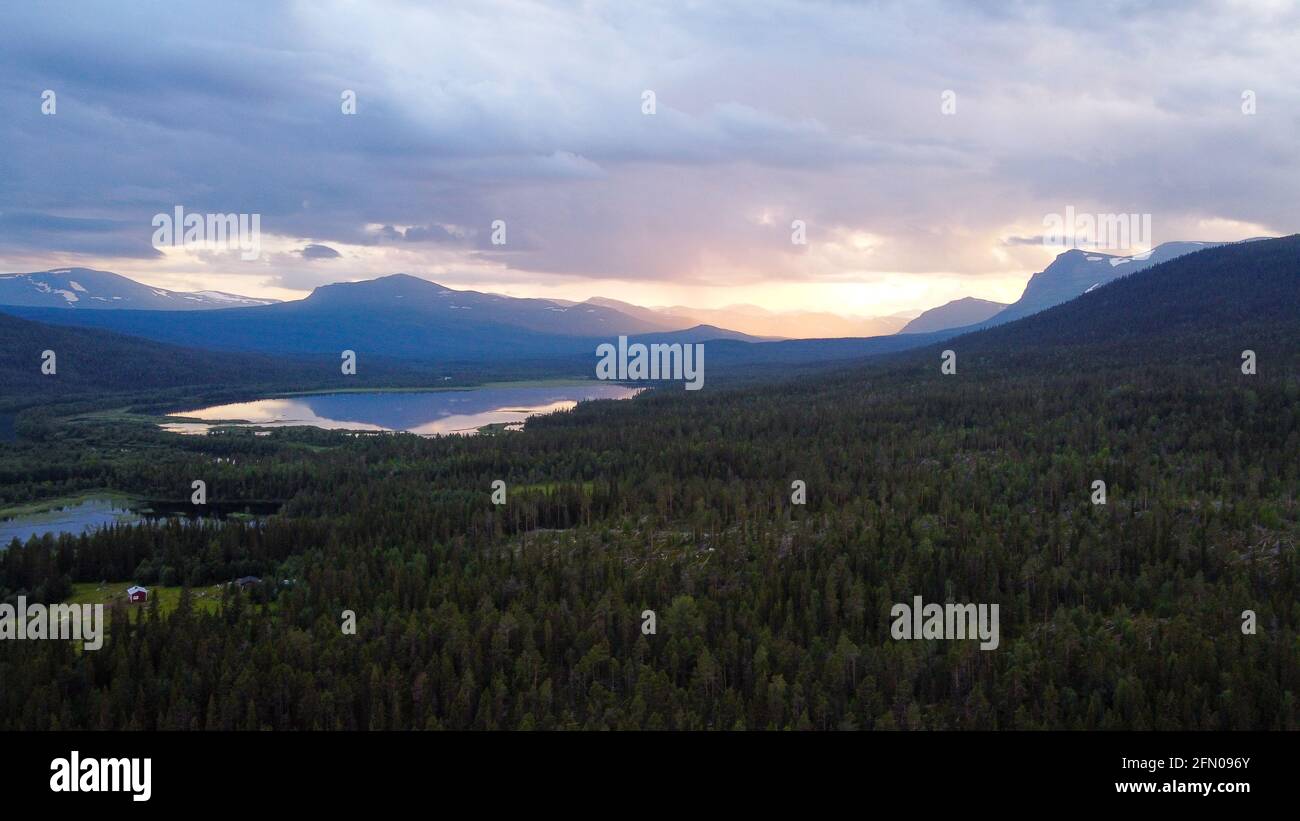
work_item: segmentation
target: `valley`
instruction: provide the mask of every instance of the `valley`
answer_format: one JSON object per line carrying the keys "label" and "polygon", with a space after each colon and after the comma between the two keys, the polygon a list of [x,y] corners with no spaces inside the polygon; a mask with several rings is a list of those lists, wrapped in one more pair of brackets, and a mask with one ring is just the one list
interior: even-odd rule
{"label": "valley", "polygon": [[[266,521],[147,522],[11,543],[0,555],[0,593],[60,602],[105,584],[149,583],[201,592],[245,576],[298,581],[210,606],[180,605],[156,621],[138,611],[108,636],[106,653],[69,654],[55,642],[20,642],[1,656],[0,726],[14,730],[60,727],[264,729],[1298,729],[1300,611],[1291,606],[1300,566],[1300,236],[1186,254],[1031,317],[948,339],[817,366],[710,370],[705,391],[654,390],[632,401],[592,402],[530,419],[524,432],[498,436],[361,436],[316,427],[227,428],[218,436],[175,436],[86,396],[15,404],[17,440],[0,448],[0,507],[109,488],[143,498],[186,499],[193,479],[205,481],[210,505],[281,501]],[[998,649],[982,651],[978,642],[898,641],[890,635],[892,606],[915,600],[998,604]],[[114,408],[195,409],[198,396],[248,388],[197,385],[187,400],[140,389]],[[129,660],[147,648],[157,655],[149,691],[137,689]],[[84,670],[89,690],[42,670]],[[941,349],[958,352],[956,374],[940,372]],[[1243,374],[1240,352],[1255,350],[1259,372]],[[1262,631],[1244,634],[1242,612],[1258,613]],[[357,635],[339,631],[341,612],[356,613]],[[1107,482],[1105,505],[1091,498],[1094,479]],[[642,632],[644,611],[657,613],[657,631]],[[807,486],[800,503],[790,496],[795,479]]]}
{"label": "valley", "polygon": [[766,786],[854,781],[917,812],[1135,806],[1131,793],[1198,795],[1230,815],[1290,798],[1300,720],[1300,93],[1300,4],[1258,0],[1181,3],[766,0],[702,3],[518,0],[115,4],[49,1],[0,4],[0,732],[1,807],[11,815],[191,810],[197,795],[274,814],[429,805],[433,788],[506,774],[518,804],[583,784],[639,787],[680,812],[675,779],[730,763]]}

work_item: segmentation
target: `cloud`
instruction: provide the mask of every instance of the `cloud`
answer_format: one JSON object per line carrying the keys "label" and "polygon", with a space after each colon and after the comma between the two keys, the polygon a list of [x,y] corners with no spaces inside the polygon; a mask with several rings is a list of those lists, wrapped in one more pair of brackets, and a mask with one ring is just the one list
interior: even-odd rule
{"label": "cloud", "polygon": [[320,244],[309,244],[302,249],[299,253],[305,259],[335,259],[341,256],[339,252],[329,246]]}
{"label": "cloud", "polygon": [[67,253],[99,257],[127,259],[149,259],[161,256],[151,243],[151,228],[147,222],[142,226],[131,221],[100,218],[73,217],[37,212],[0,212],[0,247],[9,255],[21,252],[57,255]]}
{"label": "cloud", "polygon": [[451,243],[462,242],[472,233],[464,229],[433,224],[434,225],[415,225],[402,227],[390,225],[372,226],[371,234],[373,243],[393,242],[434,243]]}
{"label": "cloud", "polygon": [[[1300,17],[1291,6],[1261,4],[1100,2],[1084,8],[1025,2],[998,8],[941,2],[858,4],[723,0],[686,13],[667,5],[600,2],[576,6],[504,2],[261,4],[239,0],[216,15],[188,3],[115,7],[49,2],[8,8],[0,39],[0,259],[76,255],[100,267],[154,270],[149,219],[181,205],[189,212],[260,213],[269,255],[258,261],[167,255],[171,275],[280,288],[306,289],[327,279],[329,250],[357,263],[356,275],[400,270],[546,289],[623,282],[649,302],[664,289],[784,288],[837,295],[854,281],[876,302],[907,295],[997,297],[1049,261],[1035,239],[1046,213],[1152,213],[1157,239],[1193,239],[1204,226],[1249,226],[1286,234],[1300,224],[1300,167],[1293,137],[1300,129],[1300,89],[1293,81],[1293,55],[1300,51]],[[791,244],[791,221],[807,223],[808,246]],[[43,89],[57,91],[57,114],[40,114]],[[491,224],[508,223],[507,245],[491,244]],[[1257,114],[1241,114],[1241,93],[1257,94]],[[956,93],[956,115],[941,114],[940,94]],[[341,110],[343,90],[356,92],[356,115]],[[654,92],[655,112],[642,113],[646,90]]]}

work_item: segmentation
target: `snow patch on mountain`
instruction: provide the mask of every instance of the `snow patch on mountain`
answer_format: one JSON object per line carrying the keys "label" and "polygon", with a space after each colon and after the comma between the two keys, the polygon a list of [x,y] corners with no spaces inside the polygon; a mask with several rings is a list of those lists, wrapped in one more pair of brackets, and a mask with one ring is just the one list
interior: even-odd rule
{"label": "snow patch on mountain", "polygon": [[277,300],[254,299],[217,291],[179,292],[143,284],[111,272],[80,268],[62,268],[36,272],[0,274],[0,305],[36,307],[160,310],[188,310],[273,305]]}
{"label": "snow patch on mountain", "polygon": [[272,304],[273,300],[266,300],[246,297],[221,291],[205,290],[193,292],[195,296],[201,297],[213,301],[241,305],[261,305]]}

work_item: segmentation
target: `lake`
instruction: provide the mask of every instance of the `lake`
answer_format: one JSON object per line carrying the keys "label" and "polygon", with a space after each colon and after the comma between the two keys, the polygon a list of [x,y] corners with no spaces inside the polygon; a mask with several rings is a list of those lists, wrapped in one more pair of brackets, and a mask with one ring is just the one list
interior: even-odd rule
{"label": "lake", "polygon": [[171,414],[189,420],[163,423],[164,430],[188,434],[205,434],[219,423],[264,427],[304,426],[359,431],[404,431],[424,435],[473,434],[486,425],[503,424],[512,429],[520,429],[527,417],[573,408],[581,401],[631,398],[643,389],[596,382],[589,384],[560,384],[552,386],[496,386],[462,390],[356,392],[279,397],[209,407]]}
{"label": "lake", "polygon": [[187,521],[205,519],[224,519],[228,516],[250,519],[260,518],[277,512],[280,502],[212,502],[198,515],[188,502],[138,501],[121,496],[105,495],[71,500],[46,510],[21,513],[0,521],[0,550],[7,548],[14,537],[24,542],[33,535],[39,536],[46,533],[79,535],[103,526],[116,523],[135,524],[144,521],[156,521],[175,518]]}
{"label": "lake", "polygon": [[16,515],[13,519],[0,520],[0,549],[8,547],[14,536],[24,543],[29,537],[50,532],[79,534],[91,529],[116,522],[136,523],[144,517],[130,508],[126,499],[112,497],[83,499],[51,510]]}

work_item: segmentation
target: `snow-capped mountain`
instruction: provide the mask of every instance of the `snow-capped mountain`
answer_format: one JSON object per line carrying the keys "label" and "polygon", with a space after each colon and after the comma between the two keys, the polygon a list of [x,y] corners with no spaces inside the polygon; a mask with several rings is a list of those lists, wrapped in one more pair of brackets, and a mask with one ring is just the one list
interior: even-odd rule
{"label": "snow-capped mountain", "polygon": [[272,305],[276,300],[258,299],[217,291],[179,292],[146,285],[111,272],[82,268],[62,268],[38,272],[0,274],[0,305],[81,309],[190,310],[197,310]]}
{"label": "snow-capped mountain", "polygon": [[1221,243],[1199,242],[1166,242],[1146,252],[1123,256],[1073,249],[1060,254],[1047,268],[1031,277],[1020,299],[992,317],[985,324],[1000,324],[1028,316],[1067,301],[1120,277],[1126,276],[1189,253],[1215,247]]}

